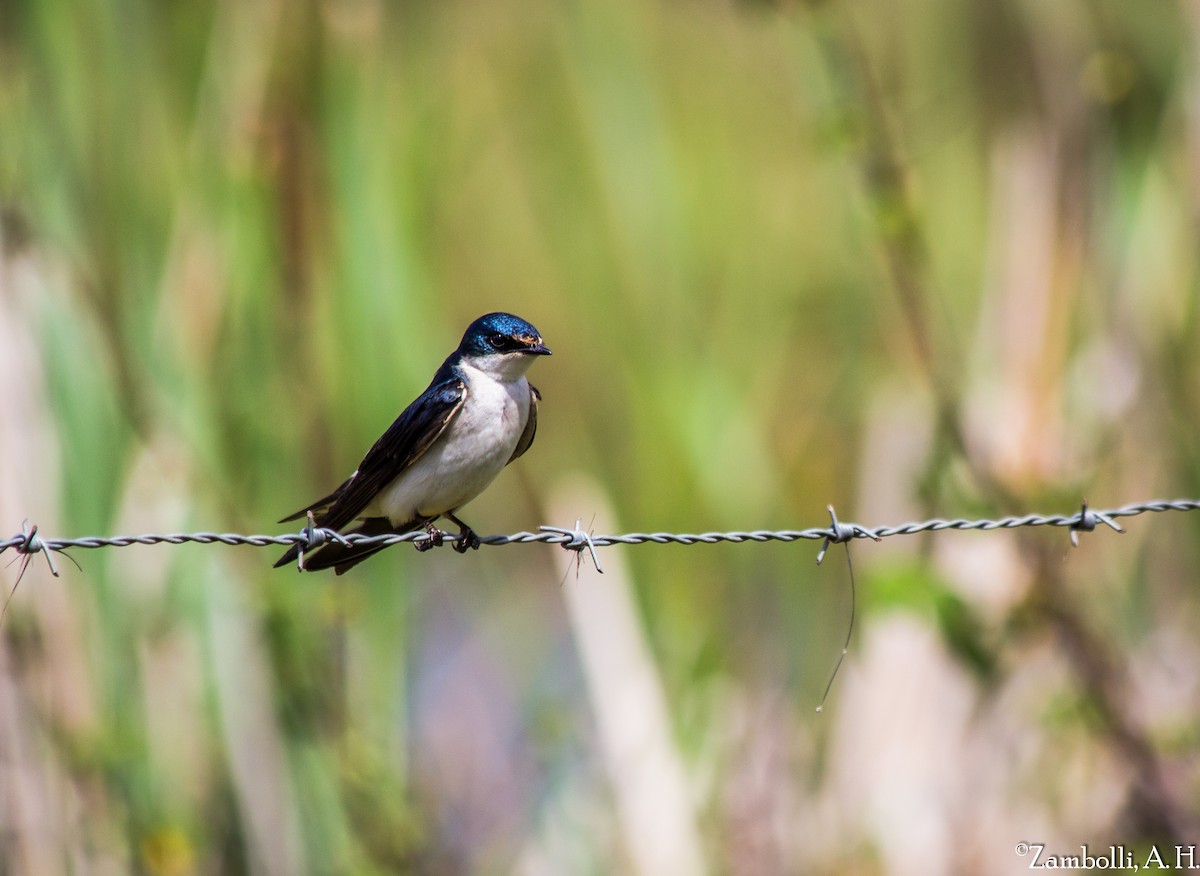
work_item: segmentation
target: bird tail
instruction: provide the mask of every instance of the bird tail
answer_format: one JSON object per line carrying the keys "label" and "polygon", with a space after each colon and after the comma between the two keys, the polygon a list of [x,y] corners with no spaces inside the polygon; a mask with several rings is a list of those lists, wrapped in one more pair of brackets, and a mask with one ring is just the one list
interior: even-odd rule
{"label": "bird tail", "polygon": [[[388,545],[345,545],[335,541],[329,542],[305,557],[304,571],[319,571],[333,567],[337,575],[341,575],[354,566],[383,549]],[[406,533],[412,531],[423,522],[418,520],[395,527],[387,518],[366,518],[361,525],[347,534],[360,534],[369,536]],[[273,565],[277,568],[295,562],[300,552],[300,545],[294,545]]]}

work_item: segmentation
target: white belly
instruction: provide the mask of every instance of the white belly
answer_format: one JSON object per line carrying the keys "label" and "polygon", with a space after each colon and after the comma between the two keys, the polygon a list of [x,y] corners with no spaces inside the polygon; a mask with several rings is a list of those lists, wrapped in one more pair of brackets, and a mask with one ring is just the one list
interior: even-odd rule
{"label": "white belly", "polygon": [[471,389],[463,406],[445,432],[421,458],[386,487],[363,513],[363,517],[386,517],[396,526],[417,518],[432,518],[454,511],[480,494],[504,468],[515,449],[529,417],[530,389],[525,378],[503,383],[477,373],[471,376]]}

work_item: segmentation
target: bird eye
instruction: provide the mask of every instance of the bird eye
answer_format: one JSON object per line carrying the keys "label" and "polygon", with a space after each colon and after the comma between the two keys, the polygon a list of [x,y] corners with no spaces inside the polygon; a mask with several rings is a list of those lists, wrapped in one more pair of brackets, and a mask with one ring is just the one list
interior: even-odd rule
{"label": "bird eye", "polygon": [[494,333],[487,338],[492,346],[498,349],[503,349],[507,347],[509,340],[507,336],[501,333]]}

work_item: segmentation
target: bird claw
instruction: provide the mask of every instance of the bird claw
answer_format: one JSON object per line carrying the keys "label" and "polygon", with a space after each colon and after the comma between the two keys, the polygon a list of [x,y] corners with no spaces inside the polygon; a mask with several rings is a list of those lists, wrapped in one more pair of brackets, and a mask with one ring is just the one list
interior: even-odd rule
{"label": "bird claw", "polygon": [[[448,515],[452,521],[458,525],[460,530],[458,535],[452,545],[456,552],[463,553],[469,550],[476,550],[481,546],[481,541],[474,531],[464,523],[451,515]],[[439,547],[443,545],[446,534],[435,526],[432,520],[424,524],[423,528],[428,537],[427,539],[414,542],[415,548],[422,553],[434,547]]]}
{"label": "bird claw", "polygon": [[429,550],[434,547],[438,547],[442,546],[443,542],[444,533],[434,525],[432,521],[425,524],[424,529],[428,536],[428,540],[413,542],[417,551],[424,552]]}
{"label": "bird claw", "polygon": [[447,513],[446,517],[459,527],[459,533],[457,539],[453,545],[455,550],[460,553],[464,553],[468,550],[477,550],[480,546],[481,542],[477,535],[468,525],[451,513]]}
{"label": "bird claw", "polygon": [[469,527],[462,525],[460,529],[459,537],[453,546],[456,551],[460,553],[464,553],[468,550],[478,550],[481,544],[480,540],[474,531]]}

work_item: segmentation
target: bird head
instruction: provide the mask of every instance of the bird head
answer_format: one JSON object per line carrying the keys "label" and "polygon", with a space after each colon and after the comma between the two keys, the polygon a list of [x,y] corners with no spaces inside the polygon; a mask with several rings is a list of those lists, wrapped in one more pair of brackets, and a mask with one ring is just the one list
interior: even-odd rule
{"label": "bird head", "polygon": [[551,351],[543,344],[540,334],[534,326],[519,317],[503,312],[488,313],[477,319],[467,328],[457,350],[463,359],[474,366],[500,377],[518,377],[531,365],[534,357],[542,355],[550,355]]}

